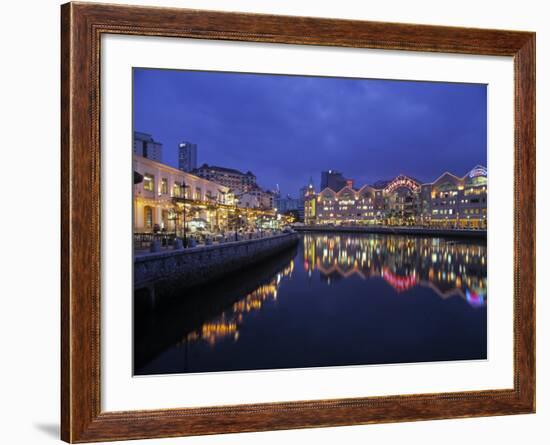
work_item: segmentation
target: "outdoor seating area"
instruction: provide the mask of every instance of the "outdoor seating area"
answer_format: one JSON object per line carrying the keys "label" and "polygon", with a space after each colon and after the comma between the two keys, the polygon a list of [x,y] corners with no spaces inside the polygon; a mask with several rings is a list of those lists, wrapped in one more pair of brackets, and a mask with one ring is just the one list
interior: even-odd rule
{"label": "outdoor seating area", "polygon": [[209,246],[209,245],[266,238],[286,233],[293,232],[289,226],[281,230],[266,230],[227,232],[217,234],[202,232],[195,232],[182,237],[178,237],[173,233],[166,233],[162,232],[152,233],[134,233],[133,240],[134,254],[150,252],[158,252],[164,250],[189,248]]}

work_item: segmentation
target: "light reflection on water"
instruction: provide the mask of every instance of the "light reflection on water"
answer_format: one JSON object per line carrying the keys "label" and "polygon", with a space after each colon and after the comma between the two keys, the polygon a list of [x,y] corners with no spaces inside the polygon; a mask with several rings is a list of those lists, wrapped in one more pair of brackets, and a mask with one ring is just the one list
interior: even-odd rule
{"label": "light reflection on water", "polygon": [[294,260],[291,260],[289,266],[280,272],[268,283],[260,286],[248,294],[241,300],[234,303],[230,310],[224,312],[214,320],[204,323],[199,330],[193,331],[186,336],[186,341],[192,341],[203,340],[212,345],[214,345],[218,340],[229,337],[236,341],[239,337],[238,326],[242,324],[245,316],[250,312],[261,310],[265,303],[269,301],[275,301],[277,298],[277,291],[282,279],[291,277],[294,266]]}
{"label": "light reflection on water", "polygon": [[487,285],[486,270],[486,246],[482,244],[467,244],[454,240],[447,240],[439,238],[414,238],[398,236],[390,237],[375,236],[361,237],[342,235],[329,235],[317,236],[306,234],[303,239],[305,255],[304,268],[310,274],[317,268],[329,285],[331,276],[348,278],[354,274],[364,279],[375,277],[381,277],[399,293],[417,286],[429,286],[441,297],[446,298],[455,294],[467,299],[472,306],[484,305]]}
{"label": "light reflection on water", "polygon": [[[399,294],[416,286],[430,287],[441,299],[457,295],[464,299],[473,307],[485,306],[486,302],[486,247],[482,245],[470,245],[442,239],[373,236],[369,237],[342,235],[316,235],[306,234],[302,239],[304,255],[303,269],[310,278],[317,269],[328,287],[336,279],[344,279],[356,275],[362,279],[381,277]],[[217,318],[207,322],[199,329],[188,334],[186,338],[189,341],[203,340],[212,345],[223,338],[232,337],[236,342],[239,337],[238,329],[248,312],[261,310],[266,301],[276,301],[277,291],[282,279],[291,279],[295,261],[291,260],[289,266],[275,276],[269,284],[262,285],[234,304],[230,310],[224,312]]]}
{"label": "light reflection on water", "polygon": [[[180,296],[181,308],[171,306],[167,311],[154,311],[146,323],[136,322],[135,352],[146,359],[136,361],[135,372],[139,374],[255,369],[470,359],[486,359],[486,328],[487,260],[485,243],[435,238],[377,235],[337,234],[303,234],[297,252],[288,253],[272,265],[265,265],[234,278],[235,282],[220,283],[216,289],[201,289],[192,295]],[[209,300],[220,301],[218,311],[209,306]],[[140,351],[142,341],[147,344],[147,354]],[[158,333],[159,325],[163,326],[162,338]]]}

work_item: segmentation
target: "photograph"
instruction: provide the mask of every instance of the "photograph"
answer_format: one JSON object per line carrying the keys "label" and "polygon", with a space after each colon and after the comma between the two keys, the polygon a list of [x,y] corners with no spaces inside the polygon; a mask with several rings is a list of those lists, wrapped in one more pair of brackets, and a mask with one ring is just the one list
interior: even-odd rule
{"label": "photograph", "polygon": [[133,116],[132,146],[133,160],[133,372],[134,376],[480,360],[487,360],[487,236],[488,182],[487,159],[487,84],[301,75],[180,70],[134,67],[132,72]]}

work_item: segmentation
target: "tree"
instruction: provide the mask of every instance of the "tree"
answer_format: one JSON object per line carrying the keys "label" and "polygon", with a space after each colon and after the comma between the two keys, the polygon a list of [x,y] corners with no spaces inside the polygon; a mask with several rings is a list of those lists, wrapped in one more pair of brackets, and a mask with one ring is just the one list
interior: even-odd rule
{"label": "tree", "polygon": [[290,222],[292,223],[295,222],[300,221],[300,216],[298,210],[288,210],[283,213],[284,216],[292,218]]}

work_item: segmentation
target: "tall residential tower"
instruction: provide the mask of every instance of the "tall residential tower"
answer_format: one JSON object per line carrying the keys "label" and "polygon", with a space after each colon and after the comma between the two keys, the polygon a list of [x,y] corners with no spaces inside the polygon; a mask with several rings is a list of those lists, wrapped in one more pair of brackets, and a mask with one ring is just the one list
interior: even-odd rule
{"label": "tall residential tower", "polygon": [[321,172],[321,184],[320,189],[323,190],[326,188],[329,188],[336,192],[347,186],[352,187],[354,182],[350,179],[348,179],[343,177],[342,173],[334,170],[329,170]]}
{"label": "tall residential tower", "polygon": [[197,144],[192,143],[187,141],[181,141],[179,145],[178,168],[183,171],[190,172],[197,168]]}
{"label": "tall residential tower", "polygon": [[158,162],[162,162],[162,143],[158,142],[153,139],[152,135],[142,132],[134,131],[133,145],[133,149],[134,153],[138,155]]}

